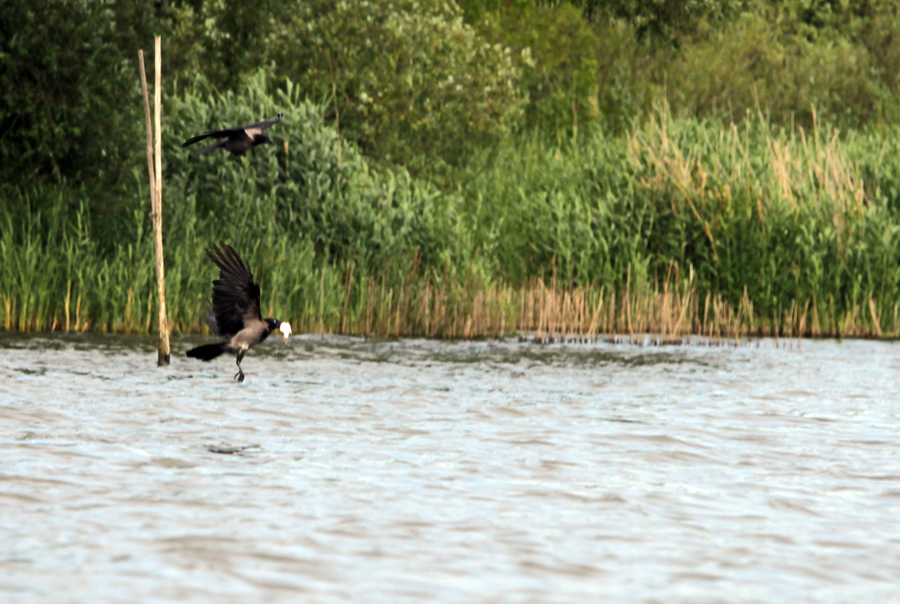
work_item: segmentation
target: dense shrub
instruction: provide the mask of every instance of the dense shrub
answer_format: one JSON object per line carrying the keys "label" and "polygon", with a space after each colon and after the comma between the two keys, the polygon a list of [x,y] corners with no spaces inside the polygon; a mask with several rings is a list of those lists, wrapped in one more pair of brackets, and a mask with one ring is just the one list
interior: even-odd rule
{"label": "dense shrub", "polygon": [[[588,19],[599,20],[610,18],[622,20],[633,26],[639,39],[650,39],[668,46],[679,46],[682,40],[692,38],[696,32],[728,21],[755,4],[754,0],[694,0],[690,1],[678,0],[574,0],[573,3],[581,8]],[[559,0],[550,0],[549,4],[557,4]]]}
{"label": "dense shrub", "polygon": [[713,38],[684,48],[682,56],[670,64],[666,78],[667,97],[673,107],[699,117],[710,116],[741,119],[747,111],[766,113],[775,123],[786,124],[794,122],[810,128],[816,112],[845,126],[858,127],[878,114],[884,91],[872,78],[873,64],[865,47],[835,35],[830,42],[812,43],[800,36],[784,37],[761,18],[748,15]]}
{"label": "dense shrub", "polygon": [[292,21],[285,23],[274,54],[278,73],[293,80],[317,100],[333,95],[333,117],[344,135],[357,142],[366,153],[382,161],[406,165],[419,173],[435,162],[459,163],[467,150],[477,146],[494,144],[514,127],[522,106],[515,83],[518,76],[508,49],[486,43],[472,28],[464,23],[457,5],[439,0],[404,1],[370,0],[362,2],[318,0],[301,5]]}
{"label": "dense shrub", "polygon": [[[164,128],[164,174],[163,211],[167,295],[175,329],[196,329],[203,324],[203,307],[213,272],[203,252],[210,244],[223,241],[238,248],[264,287],[264,305],[272,315],[290,308],[296,318],[313,304],[326,314],[340,312],[348,272],[359,284],[380,278],[393,285],[457,262],[457,196],[440,192],[434,186],[411,177],[405,169],[372,169],[353,144],[345,143],[322,117],[325,108],[305,100],[297,87],[289,83],[270,94],[263,73],[243,81],[242,93],[204,94],[205,84],[189,85],[168,101]],[[97,224],[91,206],[96,200],[85,190],[36,184],[8,190],[0,209],[0,303],[8,304],[2,316],[13,325],[50,327],[54,317],[68,316],[78,330],[88,323],[104,328],[140,332],[149,329],[155,291],[152,242],[146,188],[122,201],[130,220],[114,231]],[[240,161],[221,150],[200,157],[179,145],[199,130],[249,122],[284,111],[286,117],[268,132],[278,145],[254,148]],[[145,173],[137,172],[137,182],[146,182]]]}
{"label": "dense shrub", "polygon": [[[428,266],[444,262],[453,250],[455,197],[438,192],[431,184],[412,178],[404,168],[371,169],[354,144],[344,142],[323,118],[325,107],[307,101],[301,89],[289,81],[269,94],[264,73],[246,80],[242,93],[203,94],[192,86],[170,101],[166,129],[166,174],[169,204],[174,210],[167,231],[176,238],[224,238],[257,246],[260,239],[303,238],[312,244],[319,259],[333,264],[355,259],[365,266],[383,266],[416,255]],[[266,144],[249,152],[241,161],[221,151],[198,157],[179,146],[190,134],[231,124],[242,124],[274,116],[282,111],[286,116],[267,132],[277,142],[274,148]]]}
{"label": "dense shrub", "polygon": [[550,130],[575,130],[579,124],[587,125],[598,117],[597,93],[598,79],[599,40],[582,16],[579,10],[567,3],[558,7],[543,6],[521,1],[503,4],[496,10],[484,13],[478,24],[478,29],[488,40],[511,48],[513,57],[521,75],[518,82],[527,101],[525,116],[528,127],[541,126]]}
{"label": "dense shrub", "polygon": [[25,0],[5,0],[0,17],[0,174],[0,183],[26,182],[36,177],[47,177],[51,179],[88,177],[108,185],[118,181],[134,152],[129,142],[140,108],[136,57],[124,57],[119,49],[113,9],[106,3],[83,0],[51,0],[38,4]]}

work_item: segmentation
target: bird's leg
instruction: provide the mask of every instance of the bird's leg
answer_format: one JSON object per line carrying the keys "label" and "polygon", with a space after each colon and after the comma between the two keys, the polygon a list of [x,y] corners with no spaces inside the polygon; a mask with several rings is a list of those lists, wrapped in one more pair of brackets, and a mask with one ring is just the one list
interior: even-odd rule
{"label": "bird's leg", "polygon": [[242,351],[236,356],[236,362],[238,369],[238,373],[234,377],[239,383],[243,382],[245,377],[240,365],[245,353],[246,352]]}

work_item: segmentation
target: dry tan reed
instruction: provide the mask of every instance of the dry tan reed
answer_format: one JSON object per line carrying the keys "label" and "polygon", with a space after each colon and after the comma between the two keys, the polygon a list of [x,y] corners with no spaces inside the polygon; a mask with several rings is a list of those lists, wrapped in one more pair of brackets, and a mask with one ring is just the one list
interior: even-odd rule
{"label": "dry tan reed", "polygon": [[[362,286],[349,275],[343,287],[343,299],[336,312],[325,307],[326,294],[308,302],[300,316],[289,317],[298,332],[313,333],[324,332],[381,337],[417,337],[463,339],[517,336],[540,342],[594,341],[603,336],[618,341],[648,342],[657,344],[682,343],[698,335],[708,342],[734,342],[748,336],[791,338],[806,337],[900,338],[900,320],[897,303],[885,304],[873,299],[836,314],[833,303],[794,302],[771,317],[759,317],[746,293],[737,304],[731,304],[716,295],[699,293],[688,280],[678,286],[668,280],[659,287],[626,288],[618,292],[607,287],[561,288],[554,278],[547,282],[535,279],[519,289],[503,283],[480,285],[449,280],[439,283],[409,280],[400,287],[391,287],[382,280],[369,279]],[[54,316],[44,308],[35,308],[16,299],[4,299],[0,307],[5,331],[98,331],[132,334],[151,333],[151,319],[156,309],[152,295],[141,304],[130,292],[125,314],[112,324],[96,323],[82,316],[82,297],[71,300],[71,289],[66,293],[65,316]],[[201,318],[185,319],[173,316],[172,327],[180,333],[199,333],[207,330]]]}
{"label": "dry tan reed", "polygon": [[799,337],[846,337],[891,338],[900,336],[896,304],[888,308],[871,299],[864,307],[857,305],[843,315],[823,311],[812,302],[794,303],[773,317],[758,317],[746,292],[738,304],[730,304],[719,296],[699,293],[688,283],[677,287],[666,281],[660,288],[616,291],[606,288],[560,288],[554,279],[547,283],[537,279],[520,288],[497,284],[474,288],[453,282],[420,286],[407,283],[403,288],[392,288],[370,279],[363,295],[352,301],[353,289],[347,286],[341,313],[327,318],[310,306],[303,315],[292,319],[302,332],[326,332],[383,337],[419,337],[460,339],[517,336],[542,342],[593,341],[601,337],[660,344],[685,342],[698,335],[710,342],[735,342],[741,337],[754,336],[792,338]]}

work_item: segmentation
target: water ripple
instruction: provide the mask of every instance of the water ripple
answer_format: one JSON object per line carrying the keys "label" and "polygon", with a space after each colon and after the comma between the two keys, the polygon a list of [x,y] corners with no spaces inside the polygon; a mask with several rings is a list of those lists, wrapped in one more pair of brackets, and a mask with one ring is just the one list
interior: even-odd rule
{"label": "water ripple", "polygon": [[4,602],[462,602],[900,602],[895,578],[900,576],[900,418],[900,344],[865,341],[792,343],[787,349],[767,340],[739,348],[533,345],[508,342],[370,341],[329,336],[302,336],[285,348],[278,340],[253,350],[243,363],[247,381],[234,384],[232,361],[199,364],[182,356],[199,338],[175,339],[172,367],[156,369],[153,339],[95,335],[27,336],[0,333],[0,586]]}

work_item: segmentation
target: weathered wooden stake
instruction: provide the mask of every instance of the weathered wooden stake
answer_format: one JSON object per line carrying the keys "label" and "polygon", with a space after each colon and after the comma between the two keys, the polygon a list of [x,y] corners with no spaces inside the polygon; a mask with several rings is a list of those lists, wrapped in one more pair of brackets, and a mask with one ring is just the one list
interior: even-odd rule
{"label": "weathered wooden stake", "polygon": [[151,215],[155,239],[155,252],[158,292],[158,367],[170,364],[170,351],[165,294],[161,211],[162,197],[161,121],[161,37],[155,36],[155,87],[154,110],[155,117],[155,160],[154,156],[153,129],[151,125],[150,110],[143,52],[139,50],[139,60],[144,103],[147,133],[147,151],[151,198]]}

